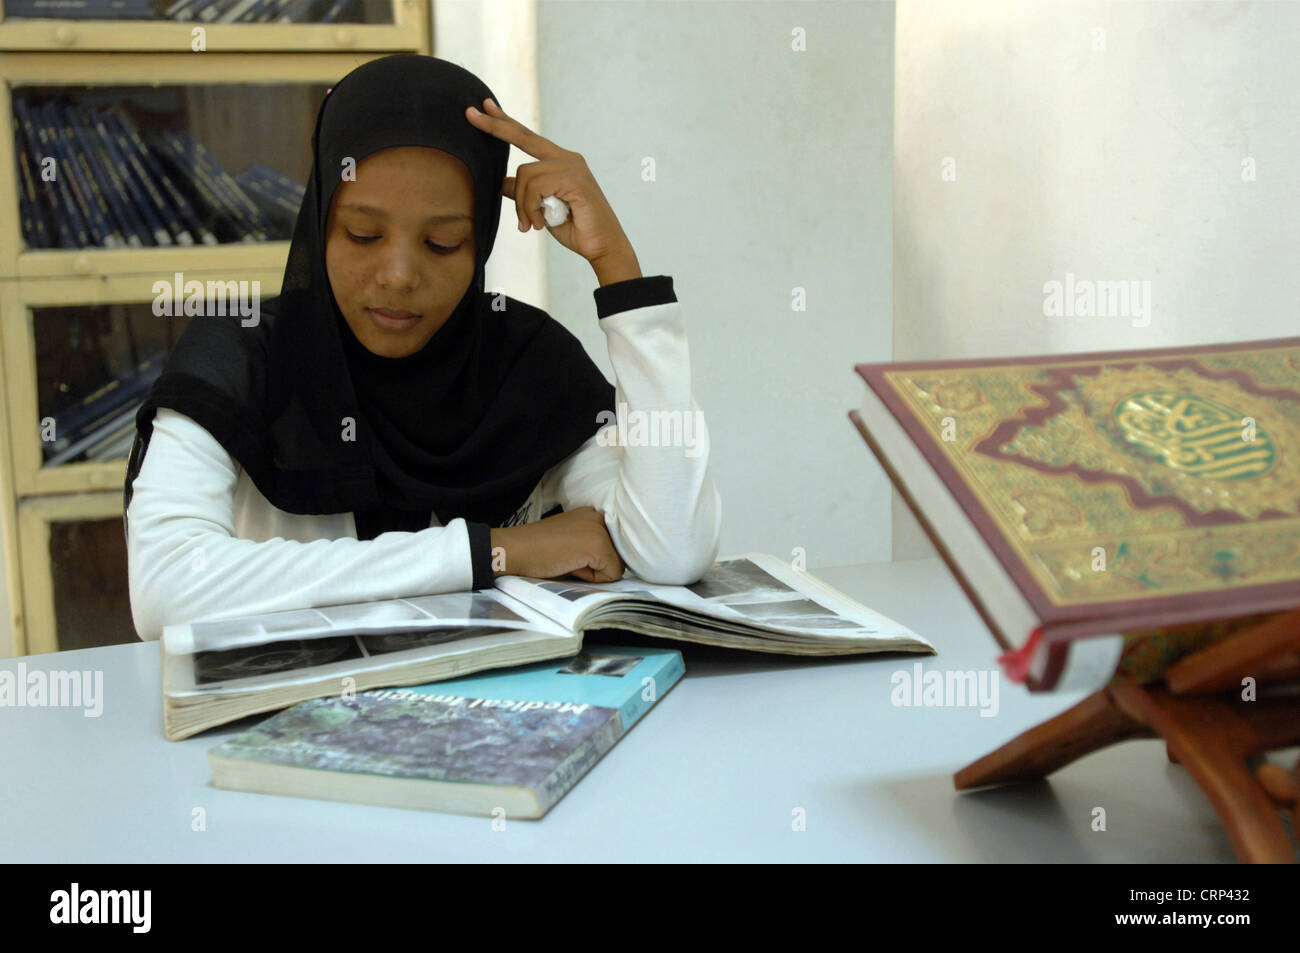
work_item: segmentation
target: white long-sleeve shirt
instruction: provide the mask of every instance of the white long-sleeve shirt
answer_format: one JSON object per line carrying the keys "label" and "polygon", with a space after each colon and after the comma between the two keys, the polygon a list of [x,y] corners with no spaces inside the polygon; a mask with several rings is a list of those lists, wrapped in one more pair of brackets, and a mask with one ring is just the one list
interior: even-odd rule
{"label": "white long-sleeve shirt", "polygon": [[[268,502],[244,470],[206,429],[184,414],[162,406],[155,413],[152,435],[135,481],[126,515],[129,586],[134,625],[142,640],[158,639],[165,625],[316,606],[460,591],[491,584],[492,574],[484,531],[460,518],[442,527],[435,514],[427,530],[385,532],[371,540],[358,540],[353,513],[306,515],[284,512]],[[687,337],[670,278],[655,275],[595,288],[599,324],[605,333],[615,376],[616,403],[621,419],[607,423],[571,455],[548,470],[506,526],[536,521],[558,503],[566,511],[589,505],[603,513],[611,540],[628,568],[646,581],[684,585],[698,580],[718,556],[722,504],[709,471],[709,438],[692,390]]]}

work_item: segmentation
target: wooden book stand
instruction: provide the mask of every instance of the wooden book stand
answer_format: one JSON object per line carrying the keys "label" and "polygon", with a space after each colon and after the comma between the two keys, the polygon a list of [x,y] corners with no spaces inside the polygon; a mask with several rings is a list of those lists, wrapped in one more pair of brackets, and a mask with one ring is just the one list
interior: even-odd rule
{"label": "wooden book stand", "polygon": [[1211,801],[1241,862],[1295,863],[1296,859],[1277,809],[1247,767],[1246,760],[1274,749],[1300,744],[1300,694],[1265,696],[1253,701],[1242,700],[1242,679],[1253,676],[1257,686],[1300,683],[1300,609],[1283,613],[1179,660],[1164,673],[1163,684],[1115,681],[1063,713],[1026,732],[954,774],[957,790],[1040,778],[1096,750],[1127,739],[1158,736],[1166,742],[1169,759],[1184,766]]}

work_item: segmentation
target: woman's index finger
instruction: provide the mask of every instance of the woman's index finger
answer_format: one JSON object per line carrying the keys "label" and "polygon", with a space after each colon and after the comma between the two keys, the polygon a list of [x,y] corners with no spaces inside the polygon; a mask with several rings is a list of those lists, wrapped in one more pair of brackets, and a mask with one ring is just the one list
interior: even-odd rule
{"label": "woman's index finger", "polygon": [[504,113],[494,100],[488,99],[483,102],[487,112],[480,110],[477,116],[471,114],[471,120],[479,128],[519,148],[534,158],[542,159],[559,157],[565,153],[559,146]]}

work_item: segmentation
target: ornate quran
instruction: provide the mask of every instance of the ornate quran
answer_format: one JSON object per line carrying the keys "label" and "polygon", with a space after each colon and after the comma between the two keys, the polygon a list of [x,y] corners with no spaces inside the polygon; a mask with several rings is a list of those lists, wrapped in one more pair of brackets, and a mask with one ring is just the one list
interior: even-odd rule
{"label": "ornate quran", "polygon": [[[1234,619],[1300,605],[1300,338],[1210,346],[1008,359],[859,365],[858,370],[943,480],[1046,625],[1109,617],[1122,632],[1126,617],[1171,625],[1189,620]],[[1233,627],[1180,629],[1190,645]]]}

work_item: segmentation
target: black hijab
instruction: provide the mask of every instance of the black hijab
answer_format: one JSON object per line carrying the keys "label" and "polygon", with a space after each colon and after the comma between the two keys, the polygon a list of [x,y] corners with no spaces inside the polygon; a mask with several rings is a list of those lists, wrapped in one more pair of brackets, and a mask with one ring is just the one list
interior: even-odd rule
{"label": "black hijab", "polygon": [[[456,518],[497,527],[520,507],[543,474],[597,432],[599,412],[613,409],[616,393],[574,335],[539,308],[484,290],[484,269],[498,228],[509,145],[469,124],[464,109],[494,94],[477,77],[454,63],[406,52],[369,61],[340,80],[323,100],[312,137],[313,168],[296,222],[280,294],[262,304],[259,323],[243,328],[240,316],[196,316],[189,323],[136,416],[137,433],[127,464],[123,506],[128,506],[158,406],[171,407],[200,423],[240,463],[269,503],[298,515],[355,512],[359,539],[371,539],[389,529],[416,531],[429,526],[432,512],[444,525]],[[337,307],[325,268],[325,224],[345,156],[360,161],[378,150],[397,146],[431,146],[464,161],[474,182],[475,277],[455,312],[420,351],[398,359],[375,355],[359,343]]]}

